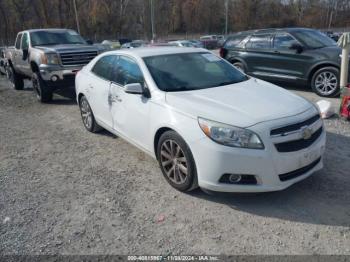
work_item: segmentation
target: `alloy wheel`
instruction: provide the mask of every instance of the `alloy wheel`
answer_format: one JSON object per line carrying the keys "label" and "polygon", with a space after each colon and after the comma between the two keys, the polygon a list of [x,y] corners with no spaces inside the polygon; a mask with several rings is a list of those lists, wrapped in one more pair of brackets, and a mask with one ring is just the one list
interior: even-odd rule
{"label": "alloy wheel", "polygon": [[91,109],[86,99],[83,98],[81,101],[81,111],[82,119],[84,124],[87,129],[91,129],[92,127],[92,114]]}
{"label": "alloy wheel", "polygon": [[165,140],[161,146],[161,157],[160,161],[163,168],[167,176],[173,183],[178,184],[182,184],[186,181],[188,173],[188,163],[183,151],[179,145],[173,140]]}
{"label": "alloy wheel", "polygon": [[329,71],[324,71],[326,72],[323,72],[318,75],[317,76],[315,80],[315,87],[318,91],[321,94],[326,96],[332,94],[337,89],[338,85],[338,81],[337,77],[334,73]]}

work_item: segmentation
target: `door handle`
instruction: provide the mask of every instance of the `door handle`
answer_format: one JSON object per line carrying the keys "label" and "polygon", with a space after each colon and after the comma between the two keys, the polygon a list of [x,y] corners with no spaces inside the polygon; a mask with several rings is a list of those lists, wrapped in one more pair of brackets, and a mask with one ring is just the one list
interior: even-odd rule
{"label": "door handle", "polygon": [[275,50],[274,53],[279,54],[280,54],[280,51]]}
{"label": "door handle", "polygon": [[111,93],[108,97],[108,100],[111,102],[120,102],[123,100],[117,95],[111,95]]}
{"label": "door handle", "polygon": [[90,84],[87,86],[91,89],[93,89],[93,86]]}

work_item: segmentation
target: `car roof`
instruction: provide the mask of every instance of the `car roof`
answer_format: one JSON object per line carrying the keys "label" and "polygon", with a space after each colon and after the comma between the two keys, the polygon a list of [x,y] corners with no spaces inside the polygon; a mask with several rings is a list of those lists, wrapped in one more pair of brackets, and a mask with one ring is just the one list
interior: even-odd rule
{"label": "car roof", "polygon": [[31,33],[36,32],[45,31],[43,32],[48,31],[57,32],[61,32],[69,30],[76,31],[72,29],[55,28],[54,28],[48,28],[44,29],[35,29],[25,30],[19,33],[27,32]]}
{"label": "car roof", "polygon": [[260,29],[244,31],[238,32],[234,34],[230,35],[231,36],[242,35],[258,34],[271,33],[282,32],[286,32],[305,31],[312,31],[317,29],[298,27],[290,27],[288,28],[272,28]]}
{"label": "car roof", "polygon": [[175,54],[188,53],[209,52],[208,50],[200,48],[184,47],[143,47],[139,48],[122,50],[110,51],[103,54],[123,54],[141,57],[145,57],[162,55]]}

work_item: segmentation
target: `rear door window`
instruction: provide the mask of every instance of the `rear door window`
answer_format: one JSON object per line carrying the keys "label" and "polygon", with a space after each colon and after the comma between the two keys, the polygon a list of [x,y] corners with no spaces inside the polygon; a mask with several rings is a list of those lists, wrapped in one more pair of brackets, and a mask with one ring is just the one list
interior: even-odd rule
{"label": "rear door window", "polygon": [[111,71],[113,63],[113,62],[116,58],[116,56],[110,55],[108,56],[104,56],[97,61],[91,71],[97,76],[106,80],[110,81],[112,80]]}
{"label": "rear door window", "polygon": [[22,36],[22,33],[18,34],[18,35],[16,39],[15,47],[16,49],[20,49]]}
{"label": "rear door window", "polygon": [[235,36],[229,37],[227,41],[225,43],[224,48],[228,49],[236,47],[242,47],[241,44],[243,41],[247,36],[245,35],[238,35],[240,36]]}
{"label": "rear door window", "polygon": [[270,49],[271,47],[271,34],[260,34],[258,35],[254,35],[251,37],[246,45],[246,48],[253,49]]}

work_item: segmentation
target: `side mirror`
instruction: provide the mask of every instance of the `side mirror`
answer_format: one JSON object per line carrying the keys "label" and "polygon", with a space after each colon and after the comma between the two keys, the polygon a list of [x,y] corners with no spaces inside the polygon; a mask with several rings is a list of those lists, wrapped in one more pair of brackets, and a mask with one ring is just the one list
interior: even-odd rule
{"label": "side mirror", "polygon": [[130,83],[132,84],[128,84],[124,86],[124,89],[125,93],[134,94],[143,94],[144,92],[142,87],[140,83]]}
{"label": "side mirror", "polygon": [[303,46],[298,43],[293,43],[289,48],[289,49],[294,50],[296,50],[297,53],[301,53],[303,50]]}
{"label": "side mirror", "polygon": [[93,45],[93,41],[89,39],[86,40],[86,41],[88,45]]}
{"label": "side mirror", "polygon": [[28,49],[23,49],[22,52],[23,50],[23,55],[22,59],[25,60],[28,58]]}

